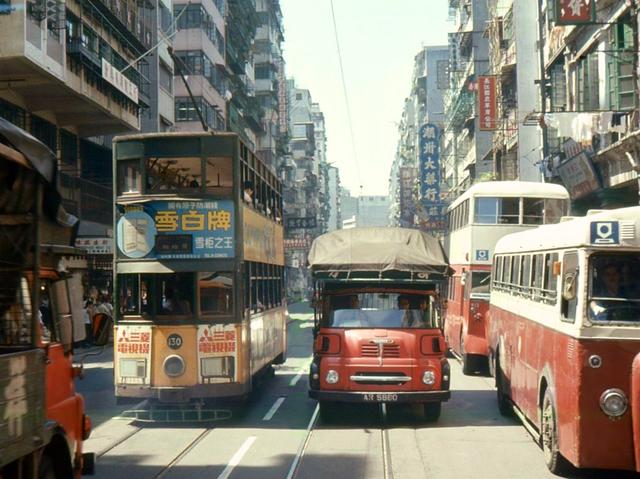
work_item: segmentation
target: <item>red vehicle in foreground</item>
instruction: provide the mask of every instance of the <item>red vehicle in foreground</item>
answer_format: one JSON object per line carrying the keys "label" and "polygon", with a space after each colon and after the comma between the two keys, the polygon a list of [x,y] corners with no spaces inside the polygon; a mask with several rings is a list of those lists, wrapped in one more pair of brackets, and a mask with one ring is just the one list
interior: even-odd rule
{"label": "red vehicle in foreground", "polygon": [[416,230],[393,228],[363,228],[334,231],[315,240],[308,258],[315,282],[316,291],[314,356],[310,370],[309,395],[319,401],[321,416],[330,418],[342,403],[415,403],[424,405],[425,420],[436,421],[440,415],[441,403],[449,399],[449,364],[444,355],[446,348],[440,325],[437,286],[449,273],[449,267],[440,243],[435,239]]}
{"label": "red vehicle in foreground", "polygon": [[[73,364],[73,342],[84,339],[85,331],[82,316],[82,269],[86,264],[72,245],[75,218],[66,214],[60,205],[60,198],[55,189],[56,158],[48,148],[23,131],[0,118],[0,479],[27,478],[80,478],[82,473],[92,473],[94,455],[83,453],[82,443],[90,434],[91,422],[84,412],[84,400],[75,390],[74,380],[83,369]],[[107,342],[109,325],[101,314],[94,329],[97,344]]]}

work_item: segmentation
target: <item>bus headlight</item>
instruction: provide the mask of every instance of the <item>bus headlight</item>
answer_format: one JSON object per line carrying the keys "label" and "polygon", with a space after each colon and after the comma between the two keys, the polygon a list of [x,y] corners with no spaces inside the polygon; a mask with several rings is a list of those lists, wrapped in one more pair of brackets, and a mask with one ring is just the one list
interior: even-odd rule
{"label": "bus headlight", "polygon": [[429,370],[426,370],[423,375],[422,380],[425,385],[434,385],[436,381],[436,377],[434,372]]}
{"label": "bus headlight", "polygon": [[176,355],[171,355],[164,360],[163,367],[165,374],[170,377],[178,377],[184,374],[186,368],[184,360],[180,356]]}
{"label": "bus headlight", "polygon": [[623,391],[619,389],[613,388],[614,389],[609,389],[603,392],[600,398],[600,405],[603,412],[610,417],[618,417],[623,415],[627,409],[628,401]]}
{"label": "bus headlight", "polygon": [[339,375],[337,371],[333,370],[329,370],[326,376],[326,382],[329,384],[334,384],[338,383],[339,379]]}

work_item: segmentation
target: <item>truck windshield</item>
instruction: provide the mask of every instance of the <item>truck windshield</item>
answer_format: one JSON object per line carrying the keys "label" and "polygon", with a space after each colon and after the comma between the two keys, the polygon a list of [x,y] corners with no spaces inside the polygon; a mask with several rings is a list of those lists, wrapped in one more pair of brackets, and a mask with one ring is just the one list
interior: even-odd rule
{"label": "truck windshield", "polygon": [[590,257],[590,279],[588,315],[590,320],[596,323],[611,322],[635,323],[640,325],[640,285],[636,279],[637,272],[640,268],[640,253],[623,253],[621,254],[595,254]]}
{"label": "truck windshield", "polygon": [[396,293],[365,293],[329,296],[329,311],[325,316],[324,327],[338,328],[430,328],[435,326],[431,324],[434,317],[431,310],[430,296],[424,295],[406,294]]}

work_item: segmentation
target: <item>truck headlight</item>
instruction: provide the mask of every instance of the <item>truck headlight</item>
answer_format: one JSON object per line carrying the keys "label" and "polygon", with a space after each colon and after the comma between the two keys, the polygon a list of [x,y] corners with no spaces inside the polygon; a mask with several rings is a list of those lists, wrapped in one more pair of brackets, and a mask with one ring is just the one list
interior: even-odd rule
{"label": "truck headlight", "polygon": [[626,396],[622,390],[615,388],[609,389],[603,392],[600,398],[600,405],[603,412],[610,417],[617,417],[621,416],[626,412],[628,403]]}
{"label": "truck headlight", "polygon": [[425,371],[423,375],[422,380],[425,385],[431,385],[435,384],[436,380],[436,377],[434,372],[429,370]]}
{"label": "truck headlight", "polygon": [[326,382],[329,384],[334,384],[338,383],[339,379],[339,375],[337,371],[333,370],[329,370],[326,376]]}

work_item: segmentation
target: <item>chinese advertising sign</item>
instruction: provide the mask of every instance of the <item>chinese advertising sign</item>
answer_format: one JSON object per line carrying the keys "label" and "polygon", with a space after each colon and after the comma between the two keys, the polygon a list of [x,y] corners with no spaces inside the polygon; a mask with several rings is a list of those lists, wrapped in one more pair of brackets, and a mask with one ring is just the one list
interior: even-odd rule
{"label": "chinese advertising sign", "polygon": [[412,227],[414,223],[414,218],[416,211],[414,197],[414,184],[418,173],[416,168],[410,167],[400,167],[400,216],[401,226],[406,227]]}
{"label": "chinese advertising sign", "polygon": [[488,131],[495,130],[497,126],[497,114],[496,91],[496,76],[478,76],[478,108],[480,125],[479,128],[482,131]]}
{"label": "chinese advertising sign", "polygon": [[443,230],[445,225],[444,216],[444,206],[441,200],[440,189],[440,131],[436,125],[428,123],[422,126],[419,131],[419,168],[420,186],[421,208],[423,213],[421,220],[423,229],[428,230]]}
{"label": "chinese advertising sign", "polygon": [[148,366],[151,360],[151,349],[152,335],[151,326],[141,325],[131,325],[129,326],[118,326],[114,333],[115,343],[115,347],[120,357],[120,361],[114,361],[115,374],[118,384],[150,384],[150,369]]}
{"label": "chinese advertising sign", "polygon": [[119,255],[130,258],[179,259],[233,258],[235,254],[234,227],[234,208],[232,200],[221,201],[157,201],[136,205],[118,206],[117,243]]}
{"label": "chinese advertising sign", "polygon": [[594,23],[596,19],[595,0],[555,0],[555,5],[556,23],[559,25],[569,25],[590,23]]}
{"label": "chinese advertising sign", "polygon": [[313,229],[317,227],[317,222],[315,217],[290,217],[286,219],[286,230],[303,229]]}
{"label": "chinese advertising sign", "polygon": [[241,336],[239,326],[231,324],[229,325],[218,324],[210,325],[198,326],[197,334],[199,375],[199,382],[204,384],[233,382],[237,380],[236,372],[238,368],[236,364],[238,360],[238,340]]}

